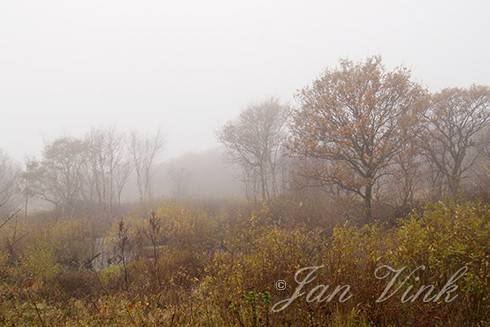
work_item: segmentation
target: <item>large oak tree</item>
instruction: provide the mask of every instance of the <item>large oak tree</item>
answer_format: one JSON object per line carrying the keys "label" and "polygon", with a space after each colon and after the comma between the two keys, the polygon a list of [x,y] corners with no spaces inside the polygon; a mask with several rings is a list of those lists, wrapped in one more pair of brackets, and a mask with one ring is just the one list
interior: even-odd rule
{"label": "large oak tree", "polygon": [[387,72],[380,57],[372,57],[363,62],[357,63],[347,60],[341,60],[339,68],[325,71],[312,85],[301,90],[297,97],[301,106],[293,113],[291,150],[297,154],[314,160],[318,164],[310,166],[305,173],[322,184],[334,185],[361,197],[364,202],[367,219],[371,219],[372,213],[373,191],[377,182],[386,172],[394,157],[402,151],[405,145],[415,132],[425,107],[426,90],[413,81],[409,71],[402,67]]}

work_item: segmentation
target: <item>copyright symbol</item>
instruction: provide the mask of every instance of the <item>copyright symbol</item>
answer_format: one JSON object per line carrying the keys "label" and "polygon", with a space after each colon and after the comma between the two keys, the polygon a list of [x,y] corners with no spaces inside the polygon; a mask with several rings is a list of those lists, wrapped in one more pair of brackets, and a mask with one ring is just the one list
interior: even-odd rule
{"label": "copyright symbol", "polygon": [[282,291],[286,289],[287,285],[286,281],[282,280],[277,280],[275,283],[275,288],[280,291]]}

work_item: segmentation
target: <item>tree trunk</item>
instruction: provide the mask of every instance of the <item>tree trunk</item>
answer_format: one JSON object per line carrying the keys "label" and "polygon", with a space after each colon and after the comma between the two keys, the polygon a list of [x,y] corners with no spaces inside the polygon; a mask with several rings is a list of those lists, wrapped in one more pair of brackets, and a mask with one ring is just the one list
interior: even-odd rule
{"label": "tree trunk", "polygon": [[373,185],[370,183],[367,185],[366,186],[364,198],[365,214],[365,218],[369,223],[372,219],[372,193]]}

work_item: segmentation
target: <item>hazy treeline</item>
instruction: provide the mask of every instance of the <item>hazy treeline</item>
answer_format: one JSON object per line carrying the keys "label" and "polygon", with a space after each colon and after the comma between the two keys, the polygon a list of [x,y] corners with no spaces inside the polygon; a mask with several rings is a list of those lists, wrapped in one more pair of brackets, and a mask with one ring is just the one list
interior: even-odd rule
{"label": "hazy treeline", "polygon": [[385,206],[404,211],[421,202],[449,197],[454,198],[486,191],[488,184],[488,168],[490,164],[490,87],[475,85],[468,88],[447,88],[433,94],[413,80],[409,71],[403,67],[387,70],[378,56],[359,63],[343,60],[338,68],[326,71],[310,85],[299,91],[296,96],[297,104],[293,109],[274,100],[250,106],[236,120],[224,126],[218,136],[231,158],[242,167],[246,187],[253,198],[267,201],[281,193],[320,189],[327,192],[331,198],[352,197],[362,200],[366,218],[372,218],[374,205]]}
{"label": "hazy treeline", "polygon": [[27,216],[30,201],[41,201],[51,204],[51,208],[63,215],[73,215],[78,212],[88,209],[96,210],[110,216],[115,208],[121,205],[121,195],[132,174],[140,201],[150,201],[153,195],[152,188],[153,166],[163,148],[163,139],[159,130],[151,135],[142,135],[135,132],[129,133],[122,133],[113,128],[94,128],[82,137],[63,136],[57,138],[46,144],[39,159],[27,159],[23,168],[5,154],[1,154],[2,169],[1,173],[2,203],[6,209],[12,210],[20,205]]}
{"label": "hazy treeline", "polygon": [[[405,212],[418,204],[447,197],[485,196],[490,180],[488,171],[490,164],[490,88],[474,85],[468,88],[447,88],[433,94],[415,81],[404,66],[387,71],[380,57],[371,57],[362,62],[341,61],[339,67],[323,72],[312,84],[297,92],[295,106],[286,105],[275,99],[256,103],[243,110],[238,118],[222,126],[217,136],[232,162],[241,168],[245,195],[254,202],[270,201],[281,195],[314,193],[331,201],[357,199],[363,203],[363,216],[370,218],[384,208],[392,212]],[[92,209],[101,210],[109,216],[121,205],[124,188],[134,189],[139,202],[154,200],[156,160],[164,147],[160,130],[151,136],[120,132],[113,128],[94,128],[82,137],[59,137],[46,144],[40,159],[27,159],[23,168],[4,153],[0,153],[0,204],[6,213],[22,206],[26,216],[31,202],[39,204],[39,200],[50,204],[63,215],[73,215],[79,210]],[[159,179],[159,183],[169,183],[167,195],[178,199],[189,196],[192,184],[188,167],[173,165],[167,168],[167,178]]]}

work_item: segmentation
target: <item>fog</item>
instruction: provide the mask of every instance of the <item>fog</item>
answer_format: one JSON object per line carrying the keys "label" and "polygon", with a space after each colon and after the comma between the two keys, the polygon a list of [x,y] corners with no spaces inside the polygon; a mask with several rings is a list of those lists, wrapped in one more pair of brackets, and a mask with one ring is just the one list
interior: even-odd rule
{"label": "fog", "polygon": [[489,4],[485,1],[448,2],[444,1],[427,1],[422,4],[411,1],[241,1],[186,1],[180,2],[109,0],[105,1],[31,1],[18,0],[0,2],[0,147],[20,161],[26,155],[37,155],[45,141],[62,133],[77,135],[85,132],[90,126],[111,125],[123,129],[147,130],[161,127],[166,137],[165,159],[192,151],[202,151],[216,146],[215,130],[222,124],[237,115],[248,103],[274,96],[291,103],[296,90],[308,84],[324,69],[336,64],[339,58],[347,57],[355,60],[379,53],[390,67],[404,65],[412,69],[415,79],[432,89],[473,83],[490,84]]}
{"label": "fog", "polygon": [[0,326],[420,326],[490,326],[490,0],[409,0],[182,0],[0,0],[0,285]]}

